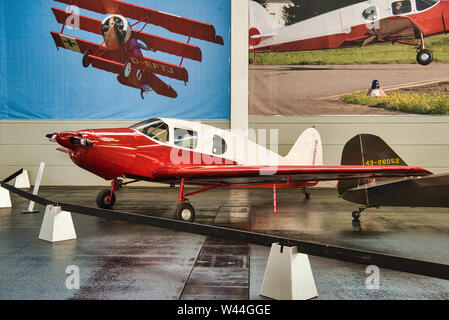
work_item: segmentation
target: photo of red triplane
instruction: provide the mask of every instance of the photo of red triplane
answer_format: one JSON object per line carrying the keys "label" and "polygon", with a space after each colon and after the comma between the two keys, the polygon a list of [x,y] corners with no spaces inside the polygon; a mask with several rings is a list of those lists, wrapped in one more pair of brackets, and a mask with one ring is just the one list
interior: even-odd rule
{"label": "photo of red triplane", "polygon": [[[417,60],[421,65],[429,65],[433,60],[433,53],[425,47],[425,37],[449,32],[449,0],[405,0],[401,1],[393,0],[372,0],[359,3],[336,10],[287,26],[282,26],[270,15],[266,9],[256,2],[250,0],[250,20],[249,37],[250,51],[255,54],[263,52],[283,52],[328,49],[363,46],[380,43],[387,43],[412,45],[418,49]],[[419,42],[410,42],[417,39]],[[250,62],[254,61],[255,56]]]}
{"label": "photo of red triplane", "polygon": [[[73,162],[78,166],[106,180],[112,180],[112,188],[100,192],[97,198],[97,205],[102,208],[112,208],[116,200],[115,192],[127,184],[139,181],[148,181],[180,186],[176,215],[178,219],[191,222],[195,216],[194,208],[189,202],[188,197],[199,193],[218,188],[269,188],[273,190],[273,212],[277,213],[276,190],[284,188],[300,188],[309,197],[305,187],[316,185],[318,181],[322,181],[425,176],[432,173],[419,167],[399,166],[371,166],[363,165],[323,166],[321,137],[313,127],[305,131],[298,139],[287,156],[283,157],[268,149],[234,133],[198,123],[174,119],[161,119],[143,121],[128,128],[85,130],[73,132],[52,133],[46,136],[52,141],[59,143],[63,148],[57,149],[69,154]],[[184,195],[185,184],[202,187],[203,189]],[[124,179],[134,179],[125,183]]]}
{"label": "photo of red triplane", "polygon": [[[115,0],[54,0],[68,5],[107,15],[103,21],[98,20],[56,8],[51,8],[57,21],[63,25],[61,32],[50,32],[57,47],[71,50],[85,55],[82,61],[83,66],[87,68],[91,65],[96,68],[113,73],[118,75],[117,80],[123,85],[139,89],[143,100],[143,94],[153,91],[160,95],[172,98],[177,98],[177,92],[159,78],[156,74],[185,82],[189,81],[188,71],[182,65],[184,58],[202,62],[202,52],[198,46],[190,44],[190,40],[194,38],[222,45],[224,44],[222,36],[217,35],[213,25],[189,19]],[[63,34],[66,23],[71,23],[76,20],[75,27],[104,37],[104,41],[101,45]],[[185,43],[143,32],[148,24],[159,26],[164,28],[171,32],[187,36],[189,40]],[[181,57],[180,65],[177,65],[149,58],[143,55],[142,50],[159,51]],[[136,20],[135,24],[130,24],[125,17]],[[143,23],[143,27],[136,30],[131,28]]]}

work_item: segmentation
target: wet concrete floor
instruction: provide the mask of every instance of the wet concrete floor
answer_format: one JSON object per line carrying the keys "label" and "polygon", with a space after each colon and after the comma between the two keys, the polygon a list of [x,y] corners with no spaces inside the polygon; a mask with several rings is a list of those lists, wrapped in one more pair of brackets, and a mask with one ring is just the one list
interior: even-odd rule
{"label": "wet concrete floor", "polygon": [[[25,200],[13,195],[13,209],[0,209],[0,299],[249,299],[253,300],[264,299],[259,292],[269,252],[269,248],[144,226],[72,214],[78,239],[52,244],[37,239],[45,208],[37,206],[42,212],[32,215],[24,215],[19,212],[28,206]],[[449,208],[393,208],[369,209],[363,213],[360,225],[353,225],[351,213],[357,206],[338,198],[335,189],[314,189],[311,200],[306,201],[299,190],[280,190],[278,196],[278,216],[272,214],[271,190],[215,190],[194,196],[190,199],[197,212],[196,222],[291,237],[299,239],[432,261],[449,264]],[[449,281],[441,280],[384,269],[380,269],[380,289],[370,291],[366,286],[366,266],[309,256],[320,299],[449,299]],[[178,189],[156,188],[126,188],[119,192],[115,210],[173,218]],[[101,188],[89,187],[42,187],[39,195],[53,200],[95,207],[95,196]],[[69,290],[66,286],[68,266],[77,266],[80,272],[80,289]]]}

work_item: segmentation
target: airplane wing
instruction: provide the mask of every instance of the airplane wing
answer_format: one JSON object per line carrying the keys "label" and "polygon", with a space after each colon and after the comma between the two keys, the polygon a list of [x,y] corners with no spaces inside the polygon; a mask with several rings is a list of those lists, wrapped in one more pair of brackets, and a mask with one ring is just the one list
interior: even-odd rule
{"label": "airplane wing", "polygon": [[[146,44],[148,48],[179,56],[182,57],[197,61],[202,61],[202,54],[200,48],[196,46],[146,33],[132,30],[132,37],[133,37],[142,41]],[[68,12],[64,10],[56,8],[52,8],[52,10],[58,23],[65,24],[68,18],[74,18],[79,19],[80,26],[78,27],[81,29],[95,34],[102,35],[101,28],[101,21],[93,18]]]}
{"label": "airplane wing", "polygon": [[69,36],[59,33],[55,32],[51,32],[51,34],[57,47],[66,49],[74,51],[83,54],[87,51],[90,51],[92,54],[97,53],[97,55],[110,60],[115,60],[113,55],[111,51],[106,50],[106,47],[98,44]]}
{"label": "airplane wing", "polygon": [[[57,47],[63,48],[84,54],[86,51],[90,51],[92,55],[103,58],[103,60],[110,60],[114,62],[119,62],[116,55],[111,51],[106,50],[106,47],[81,39],[72,37],[55,32],[51,32],[53,38]],[[136,68],[152,73],[158,74],[186,82],[188,82],[188,71],[183,67],[149,58],[135,55],[129,55],[130,60]]]}
{"label": "airplane wing", "polygon": [[172,32],[222,45],[224,44],[223,38],[217,34],[213,25],[189,19],[166,13],[131,4],[122,1],[114,0],[54,0],[69,5],[77,6],[81,8],[96,12],[103,14],[119,14],[138,21],[144,21],[148,23],[162,27]]}
{"label": "airplane wing", "polygon": [[158,74],[164,76],[186,82],[188,82],[189,78],[188,75],[188,71],[184,67],[149,58],[130,54],[128,56],[133,64],[136,68],[152,73]]}
{"label": "airplane wing", "polygon": [[89,56],[92,66],[95,68],[114,73],[115,74],[121,74],[124,64],[109,60],[94,56]]}
{"label": "airplane wing", "polygon": [[394,166],[246,166],[225,165],[221,166],[188,166],[184,167],[172,166],[159,168],[154,174],[154,178],[160,181],[178,180],[184,178],[190,182],[202,184],[255,184],[276,183],[285,182],[288,178],[288,182],[323,181],[344,180],[349,179],[388,178],[402,177],[425,176],[432,174],[428,171],[418,167]]}

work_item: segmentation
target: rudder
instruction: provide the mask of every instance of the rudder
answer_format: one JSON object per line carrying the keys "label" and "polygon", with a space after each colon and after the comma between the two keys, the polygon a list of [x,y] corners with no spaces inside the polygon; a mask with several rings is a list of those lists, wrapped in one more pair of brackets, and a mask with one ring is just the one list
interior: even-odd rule
{"label": "rudder", "polygon": [[285,158],[290,161],[297,165],[318,165],[316,166],[323,165],[323,156],[322,143],[320,135],[318,131],[313,128],[309,128],[303,132],[294,145],[289,153]]}

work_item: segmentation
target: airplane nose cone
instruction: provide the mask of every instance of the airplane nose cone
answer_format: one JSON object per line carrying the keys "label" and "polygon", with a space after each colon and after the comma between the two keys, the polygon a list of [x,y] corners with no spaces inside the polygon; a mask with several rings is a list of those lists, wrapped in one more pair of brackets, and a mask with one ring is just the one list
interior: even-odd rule
{"label": "airplane nose cone", "polygon": [[66,148],[70,149],[74,149],[74,145],[70,140],[71,137],[75,137],[79,135],[75,132],[63,132],[59,133],[54,133],[46,135],[47,138],[52,142],[56,142],[60,145]]}

